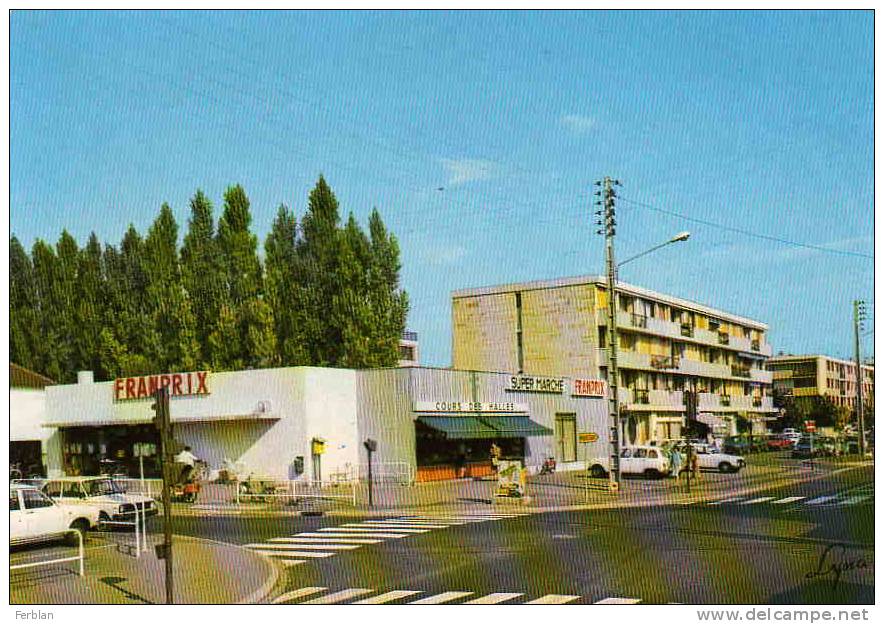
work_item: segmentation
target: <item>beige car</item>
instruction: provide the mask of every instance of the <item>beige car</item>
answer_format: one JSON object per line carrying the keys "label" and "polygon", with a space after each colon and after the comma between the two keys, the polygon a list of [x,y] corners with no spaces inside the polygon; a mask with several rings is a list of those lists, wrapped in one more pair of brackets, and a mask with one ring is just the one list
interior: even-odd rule
{"label": "beige car", "polygon": [[41,490],[55,501],[65,505],[76,505],[88,507],[96,511],[99,522],[134,522],[136,507],[140,512],[143,507],[145,515],[157,515],[158,508],[154,499],[139,494],[129,493],[116,481],[109,477],[64,477],[48,480]]}

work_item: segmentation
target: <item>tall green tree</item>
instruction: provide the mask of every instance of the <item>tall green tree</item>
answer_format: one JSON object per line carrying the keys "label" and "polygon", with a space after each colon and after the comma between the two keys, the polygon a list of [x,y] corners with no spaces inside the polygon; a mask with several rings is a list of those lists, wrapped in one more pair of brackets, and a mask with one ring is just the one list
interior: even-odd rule
{"label": "tall green tree", "polygon": [[401,262],[398,241],[394,235],[388,232],[377,210],[373,209],[369,219],[369,227],[371,246],[371,257],[369,272],[369,287],[372,301],[373,319],[371,326],[374,330],[372,344],[373,357],[370,366],[394,366],[398,360],[398,345],[405,327],[409,305],[407,293],[401,288],[400,281]]}
{"label": "tall green tree", "polygon": [[310,363],[309,357],[305,348],[297,305],[298,263],[296,246],[297,240],[297,224],[295,215],[285,206],[281,205],[265,242],[264,276],[265,300],[272,311],[279,364],[283,366],[296,366]]}
{"label": "tall green tree", "polygon": [[81,369],[93,371],[98,379],[108,379],[109,371],[105,369],[100,353],[100,333],[106,322],[105,307],[105,285],[102,273],[102,250],[96,234],[92,232],[86,246],[79,253],[73,316],[76,329],[75,342],[76,358]]}
{"label": "tall green tree", "polygon": [[373,341],[378,329],[373,326],[375,317],[372,306],[373,300],[370,281],[370,269],[372,260],[370,243],[351,212],[346,225],[340,233],[338,265],[338,287],[334,295],[332,311],[329,320],[341,330],[342,350],[341,359],[337,364],[344,367],[362,368],[372,366],[376,360]]}
{"label": "tall green tree", "polygon": [[145,240],[145,259],[147,268],[147,295],[150,318],[150,335],[146,353],[156,372],[175,370],[191,370],[196,367],[200,355],[194,328],[194,321],[189,299],[181,281],[178,250],[178,227],[170,207],[164,203]]}
{"label": "tall green tree", "polygon": [[340,285],[340,248],[341,240],[338,229],[340,219],[337,199],[324,178],[320,176],[316,185],[309,195],[308,208],[301,225],[302,236],[297,247],[297,272],[298,280],[296,301],[298,322],[304,339],[304,345],[311,363],[316,366],[337,366],[343,359],[343,330],[337,317],[332,323],[328,312],[334,309],[334,299]]}
{"label": "tall green tree", "polygon": [[9,300],[10,316],[10,357],[11,361],[32,370],[39,371],[42,364],[43,352],[47,346],[41,335],[40,326],[40,305],[33,265],[29,256],[18,239],[13,235],[10,240],[10,296]]}
{"label": "tall green tree", "polygon": [[61,383],[71,381],[69,364],[73,348],[63,315],[66,305],[64,301],[62,284],[63,278],[60,262],[52,246],[38,239],[32,249],[35,284],[38,295],[39,307],[38,311],[40,334],[47,347],[36,354],[36,370]]}
{"label": "tall green tree", "polygon": [[221,307],[225,301],[225,280],[218,243],[215,237],[215,229],[212,204],[200,189],[190,201],[191,213],[181,252],[181,265],[182,283],[190,298],[191,306],[195,321],[195,331],[199,347],[199,358],[202,366],[210,364],[213,360],[209,339],[218,322]]}

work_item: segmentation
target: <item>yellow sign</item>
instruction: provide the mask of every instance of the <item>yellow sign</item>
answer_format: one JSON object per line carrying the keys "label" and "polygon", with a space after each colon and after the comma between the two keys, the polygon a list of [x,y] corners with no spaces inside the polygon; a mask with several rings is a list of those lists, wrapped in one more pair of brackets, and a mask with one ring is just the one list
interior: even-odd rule
{"label": "yellow sign", "polygon": [[592,443],[598,441],[598,434],[593,432],[583,432],[578,434],[578,439],[579,443]]}
{"label": "yellow sign", "polygon": [[615,493],[619,491],[619,484],[615,481],[610,481],[609,484],[609,491],[613,493]]}
{"label": "yellow sign", "polygon": [[324,453],[325,447],[325,441],[320,439],[313,439],[312,444],[312,455],[320,455]]}

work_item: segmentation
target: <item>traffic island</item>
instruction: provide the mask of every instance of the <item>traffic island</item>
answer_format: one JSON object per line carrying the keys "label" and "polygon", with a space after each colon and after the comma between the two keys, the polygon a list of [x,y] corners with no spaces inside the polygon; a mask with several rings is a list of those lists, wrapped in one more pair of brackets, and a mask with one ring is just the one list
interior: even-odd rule
{"label": "traffic island", "polygon": [[[161,541],[154,535],[149,550],[136,558],[115,544],[94,536],[86,552],[85,575],[80,578],[72,568],[61,565],[10,573],[10,603],[30,605],[57,604],[165,604],[165,562],[157,557],[153,547]],[[263,602],[273,591],[280,577],[279,567],[268,558],[235,545],[176,535],[173,542],[173,567],[175,604],[254,604]],[[226,574],[225,570],[236,570],[236,574]]]}

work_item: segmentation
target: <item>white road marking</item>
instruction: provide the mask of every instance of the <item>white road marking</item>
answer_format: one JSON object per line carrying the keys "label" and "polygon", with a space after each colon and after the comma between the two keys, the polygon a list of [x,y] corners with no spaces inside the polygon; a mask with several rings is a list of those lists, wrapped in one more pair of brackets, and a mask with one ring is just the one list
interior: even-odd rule
{"label": "white road marking", "polygon": [[[309,536],[322,537],[349,538],[371,537],[372,538],[403,538],[408,536],[408,534],[398,533],[382,533],[378,532],[370,534],[349,529],[328,529],[329,533],[303,533],[296,535],[299,537]],[[320,529],[321,532],[327,529]]]}
{"label": "white road marking", "polygon": [[361,544],[359,545],[382,543],[384,540],[376,539],[344,538],[328,537],[327,534],[317,534],[312,536],[290,537],[272,538],[268,541],[273,542],[296,543],[327,543],[350,544]]}
{"label": "white road marking", "polygon": [[523,595],[522,593],[492,593],[485,596],[462,603],[469,605],[474,604],[478,605],[483,604],[497,604],[511,600]]}
{"label": "white road marking", "polygon": [[739,501],[744,500],[744,497],[735,497],[733,498],[724,499],[717,501],[708,503],[708,505],[718,505],[726,503],[736,502]]}
{"label": "white road marking", "polygon": [[383,604],[416,594],[422,593],[421,591],[415,590],[396,590],[394,591],[390,591],[380,595],[357,601],[350,604],[362,605]]}
{"label": "white road marking", "polygon": [[566,604],[582,597],[578,595],[569,595],[549,594],[537,599],[524,603],[525,604]]}
{"label": "white road marking", "polygon": [[592,604],[636,604],[642,602],[642,599],[632,598],[609,597]]}
{"label": "white road marking", "polygon": [[305,587],[280,595],[271,602],[274,604],[279,604],[302,597],[307,596],[324,591],[328,588],[324,587]]}
{"label": "white road marking", "polygon": [[859,496],[854,496],[843,499],[836,504],[841,505],[849,505],[856,504],[873,497],[866,495],[861,495]]}
{"label": "white road marking", "polygon": [[268,547],[261,545],[257,545],[260,547],[251,547],[251,550],[264,554],[274,556],[286,556],[298,558],[322,558],[334,556],[337,552],[316,552],[312,551],[284,550],[278,548],[280,547]]}
{"label": "white road marking", "polygon": [[772,505],[773,504],[785,504],[796,501],[805,499],[807,497],[801,496],[793,496],[791,497],[787,497],[779,500],[773,501]]}
{"label": "white road marking", "polygon": [[453,601],[473,594],[473,592],[453,591],[449,591],[438,594],[407,603],[410,604],[427,604],[431,605],[440,604]]}
{"label": "white road marking", "polygon": [[[299,542],[297,543],[280,543],[267,543],[260,545],[261,548],[285,550],[295,550],[299,549],[314,550],[351,550],[360,548],[360,545],[344,544],[310,543]],[[254,548],[254,545],[249,546]]]}
{"label": "white road marking", "polygon": [[309,605],[334,604],[377,591],[373,589],[351,588],[306,601],[298,604]]}
{"label": "white road marking", "polygon": [[448,525],[418,523],[395,522],[397,523],[389,522],[362,522],[361,526],[388,528],[421,529],[440,529],[447,528]]}
{"label": "white road marking", "polygon": [[330,528],[322,528],[318,531],[325,531],[340,530],[342,527],[349,531],[375,532],[382,531],[398,532],[402,533],[411,534],[425,533],[430,531],[427,529],[407,529],[405,528],[399,529],[392,527],[386,529],[383,527],[377,527],[365,526],[361,524],[345,524],[340,527],[334,529]]}
{"label": "white road marking", "polygon": [[741,505],[749,505],[763,502],[773,500],[775,497],[766,496],[768,497],[761,497],[739,503]]}
{"label": "white road marking", "polygon": [[805,502],[804,505],[818,505],[838,498],[837,495],[832,495],[830,496],[822,496]]}
{"label": "white road marking", "polygon": [[292,553],[284,551],[266,550],[253,549],[252,551],[275,559],[286,565],[296,565],[307,562],[302,559],[291,558],[293,557]]}

